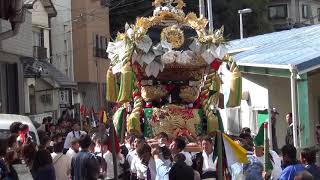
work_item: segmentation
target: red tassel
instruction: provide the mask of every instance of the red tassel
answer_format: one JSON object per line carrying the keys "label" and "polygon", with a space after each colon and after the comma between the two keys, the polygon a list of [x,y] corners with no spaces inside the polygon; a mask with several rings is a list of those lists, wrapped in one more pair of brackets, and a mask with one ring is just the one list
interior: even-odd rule
{"label": "red tassel", "polygon": [[222,61],[221,60],[216,58],[211,64],[211,68],[215,70],[216,71],[218,71],[222,63]]}

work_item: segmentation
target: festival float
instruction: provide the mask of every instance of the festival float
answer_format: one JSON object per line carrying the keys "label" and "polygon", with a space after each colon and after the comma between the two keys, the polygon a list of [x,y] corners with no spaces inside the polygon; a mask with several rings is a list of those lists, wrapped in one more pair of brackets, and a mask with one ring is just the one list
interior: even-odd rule
{"label": "festival float", "polygon": [[207,28],[208,20],[202,17],[198,17],[195,13],[184,14],[183,9],[185,3],[181,0],[156,0],[154,3],[155,9],[152,17],[140,17],[136,19],[136,23],[125,27],[125,32],[118,34],[114,42],[109,43],[107,50],[111,63],[107,73],[106,101],[116,104],[117,109],[113,116],[113,121],[118,137],[124,137],[125,133],[143,134],[146,138],[152,138],[164,131],[172,137],[183,136],[194,142],[198,134],[205,134],[214,135],[217,130],[223,129],[219,108],[223,108],[224,104],[219,97],[222,80],[219,75],[220,66],[227,66],[232,75],[230,93],[226,107],[232,107],[239,106],[241,98],[241,75],[235,62],[231,56],[227,54],[226,43],[223,35],[224,31],[223,27],[212,32],[208,32]]}

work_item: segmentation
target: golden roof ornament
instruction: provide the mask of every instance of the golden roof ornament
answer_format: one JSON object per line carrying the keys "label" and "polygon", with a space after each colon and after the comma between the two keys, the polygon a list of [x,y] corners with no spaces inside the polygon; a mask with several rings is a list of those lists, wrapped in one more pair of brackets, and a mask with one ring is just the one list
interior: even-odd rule
{"label": "golden roof ornament", "polygon": [[[156,7],[153,14],[156,16],[163,14],[164,12],[171,13],[172,13],[179,16],[185,16],[185,15],[182,9],[185,5],[184,1],[182,0],[155,0],[153,4]],[[177,5],[174,5],[175,4]]]}

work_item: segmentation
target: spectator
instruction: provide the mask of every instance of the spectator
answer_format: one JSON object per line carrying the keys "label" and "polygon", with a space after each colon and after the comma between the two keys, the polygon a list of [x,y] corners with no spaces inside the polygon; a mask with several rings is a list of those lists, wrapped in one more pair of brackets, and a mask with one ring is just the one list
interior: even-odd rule
{"label": "spectator", "polygon": [[79,139],[75,138],[73,138],[71,142],[71,146],[68,150],[66,154],[68,156],[72,159],[80,150],[80,148]]}
{"label": "spectator", "polygon": [[8,148],[12,150],[17,150],[18,146],[17,137],[19,136],[16,134],[11,134],[8,139]]}
{"label": "spectator", "polygon": [[39,137],[40,142],[39,149],[48,149],[50,152],[50,144],[51,140],[49,136],[47,135],[44,136],[40,138]]}
{"label": "spectator", "polygon": [[[178,160],[172,167],[169,172],[169,180],[182,180],[180,179],[187,180],[194,180],[195,177],[193,169],[184,162],[185,161]],[[176,158],[175,156],[175,159],[179,159],[181,158]],[[179,157],[179,154],[175,155],[177,156],[178,155]]]}
{"label": "spectator", "polygon": [[137,147],[138,147],[146,142],[145,141],[145,140],[143,136],[130,136],[132,137],[131,140],[133,139],[133,141],[130,141],[131,145],[131,149],[128,154],[126,158],[130,166],[130,167],[135,165],[131,165],[135,163],[135,161],[139,159],[136,151]]}
{"label": "spectator", "polygon": [[293,136],[293,126],[292,117],[292,113],[288,113],[286,116],[286,120],[289,126],[287,130],[286,137],[285,139],[286,145],[292,145],[292,146],[294,145]]}
{"label": "spectator", "polygon": [[46,132],[47,132],[46,129],[47,123],[48,125],[48,121],[47,117],[44,117],[42,121],[42,123],[38,129],[36,130],[40,130]]}
{"label": "spectator", "polygon": [[189,152],[184,152],[183,150],[185,149],[186,145],[186,143],[184,139],[180,137],[176,137],[178,138],[175,138],[173,142],[170,145],[170,149],[172,154],[175,155],[179,153],[181,153],[185,155],[186,159],[186,161],[185,161],[188,166],[192,166],[192,162],[191,155]]}
{"label": "spectator", "polygon": [[[106,178],[107,180],[112,179],[114,179],[114,165],[112,153],[112,148],[108,146],[108,142],[107,140],[104,144],[104,146],[108,147],[108,150],[103,155],[104,160],[107,162]],[[117,164],[117,174],[119,179],[121,179],[123,175],[123,171],[124,172],[121,166],[120,165],[125,163],[125,159],[123,155],[120,153],[118,153],[116,158]]]}
{"label": "spectator", "polygon": [[[279,156],[275,151],[271,150],[269,150],[269,155],[268,155],[271,160],[272,166],[273,168],[271,172],[271,178],[273,179],[277,179],[279,178],[282,171],[281,166],[281,160]],[[264,159],[264,144],[262,145],[255,144],[255,155],[259,161],[263,164],[265,162]]]}
{"label": "spectator", "polygon": [[170,143],[168,134],[164,133],[166,132],[161,132],[160,134],[159,132],[158,139],[158,143],[161,145],[159,146],[164,145],[168,147],[170,146]]}
{"label": "spectator", "polygon": [[316,127],[316,135],[317,145],[320,145],[320,124],[317,124]]}
{"label": "spectator", "polygon": [[5,159],[8,167],[9,169],[9,173],[8,175],[10,180],[19,180],[17,173],[14,168],[13,165],[15,164],[19,164],[21,163],[18,158],[17,153],[17,152],[13,150],[9,150],[6,155]]}
{"label": "spectator", "polygon": [[304,171],[299,173],[295,176],[294,180],[311,180],[318,179],[320,178],[316,176],[316,178],[313,177],[315,176],[312,176],[308,171]]}
{"label": "spectator", "polygon": [[207,136],[203,138],[202,143],[202,152],[196,154],[194,158],[193,157],[193,162],[192,167],[197,171],[198,171],[201,177],[201,179],[216,178],[217,178],[216,171],[217,160],[217,156],[218,155],[214,154],[213,147],[213,143],[212,139],[208,136]]}
{"label": "spectator", "polygon": [[80,138],[81,134],[82,135],[87,133],[83,131],[80,131],[80,127],[79,124],[75,123],[73,126],[73,130],[67,134],[66,139],[64,145],[64,153],[66,153],[70,147],[71,146],[71,142],[72,138]]}
{"label": "spectator", "polygon": [[304,166],[298,162],[298,161],[296,158],[297,153],[295,147],[291,145],[286,145],[280,150],[282,151],[284,167],[279,179],[280,180],[294,180],[294,178],[296,174],[305,170]]}
{"label": "spectator", "polygon": [[95,180],[98,178],[99,174],[99,163],[95,156],[96,155],[90,154],[88,149],[91,144],[91,139],[89,135],[83,134],[80,138],[79,143],[80,141],[80,146],[82,150],[75,156],[72,158],[71,169],[71,175],[72,179],[81,180]]}
{"label": "spectator", "polygon": [[29,134],[29,128],[27,124],[20,124],[19,129],[20,127],[19,131],[17,141],[21,143],[19,144],[31,143],[33,141],[31,136]]}
{"label": "spectator", "polygon": [[246,127],[244,127],[243,129],[242,127],[240,134],[246,134],[251,136],[251,132],[250,128]]}
{"label": "spectator", "polygon": [[10,133],[13,134],[18,134],[20,129],[20,125],[22,125],[22,123],[20,122],[13,122],[10,126],[9,130],[10,128]]}
{"label": "spectator", "polygon": [[56,180],[55,171],[52,161],[52,158],[49,151],[45,149],[41,149],[36,153],[35,157],[32,170],[32,175],[34,179],[35,180]]}
{"label": "spectator", "polygon": [[156,171],[155,162],[153,158],[152,156],[151,158],[151,148],[147,143],[146,145],[145,143],[138,147],[137,148],[137,153],[140,160],[140,163],[136,163],[136,167],[137,177],[138,179],[142,179],[155,180],[156,175]]}
{"label": "spectator", "polygon": [[63,142],[59,142],[54,144],[54,152],[50,154],[53,160],[53,164],[55,171],[56,176],[56,180],[65,180],[69,179],[70,175],[71,167],[71,158],[68,156],[63,154],[63,147],[64,143]]}
{"label": "spectator", "polygon": [[48,122],[47,123],[45,128],[46,132],[50,132],[51,126],[53,125],[52,122],[53,118],[51,116],[47,116],[49,117],[46,117]]}
{"label": "spectator", "polygon": [[125,144],[127,148],[129,151],[129,152],[134,150],[133,145],[133,143],[135,139],[135,135],[131,134],[132,135],[127,135],[127,137],[125,139]]}
{"label": "spectator", "polygon": [[91,141],[91,143],[88,150],[89,150],[90,153],[95,154],[95,150],[96,144],[94,141]]}
{"label": "spectator", "polygon": [[3,179],[8,178],[9,172],[8,168],[7,168],[5,160],[4,161],[7,151],[7,140],[5,139],[0,139],[0,179]]}
{"label": "spectator", "polygon": [[28,169],[32,169],[33,165],[33,164],[37,150],[36,152],[36,145],[33,143],[29,143],[31,144],[25,144],[22,146],[22,150],[21,152],[22,158],[27,166],[30,168]]}
{"label": "spectator", "polygon": [[156,180],[168,180],[169,178],[169,172],[171,168],[171,164],[165,162],[169,160],[170,160],[171,154],[170,150],[165,146],[162,147],[158,146],[157,146],[152,149],[152,154],[154,158],[156,166]]}
{"label": "spectator", "polygon": [[316,151],[312,149],[308,148],[304,148],[300,154],[300,157],[301,161],[305,166],[306,170],[314,177],[320,178],[320,168],[315,164],[316,162]]}

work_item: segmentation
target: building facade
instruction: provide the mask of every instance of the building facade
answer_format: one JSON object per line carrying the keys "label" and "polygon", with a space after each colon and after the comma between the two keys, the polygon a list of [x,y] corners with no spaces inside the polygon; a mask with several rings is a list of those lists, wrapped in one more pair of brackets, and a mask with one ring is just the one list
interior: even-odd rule
{"label": "building facade", "polygon": [[320,24],[320,0],[270,0],[268,7],[268,17],[269,21],[273,26],[276,31],[290,29],[293,27],[298,27],[307,25]]}
{"label": "building facade", "polygon": [[[33,51],[31,44],[32,40],[32,14],[28,11],[25,12],[24,22],[20,26],[19,30],[16,35],[13,36],[4,40],[0,41],[0,113],[21,114],[25,112],[25,98],[24,87],[24,77],[23,66],[20,60],[21,57],[27,56],[32,57]],[[11,29],[11,25],[10,22],[0,18],[0,33],[3,33]]]}
{"label": "building facade", "polygon": [[110,37],[108,9],[104,4],[102,0],[93,0],[89,1],[85,0],[79,0],[75,1],[71,1],[72,33],[72,43],[74,75],[74,79],[78,85],[78,99],[80,104],[85,106],[90,109],[100,110],[100,108],[104,107],[105,97],[105,90],[106,74],[109,64],[109,60],[107,59],[106,48]]}

